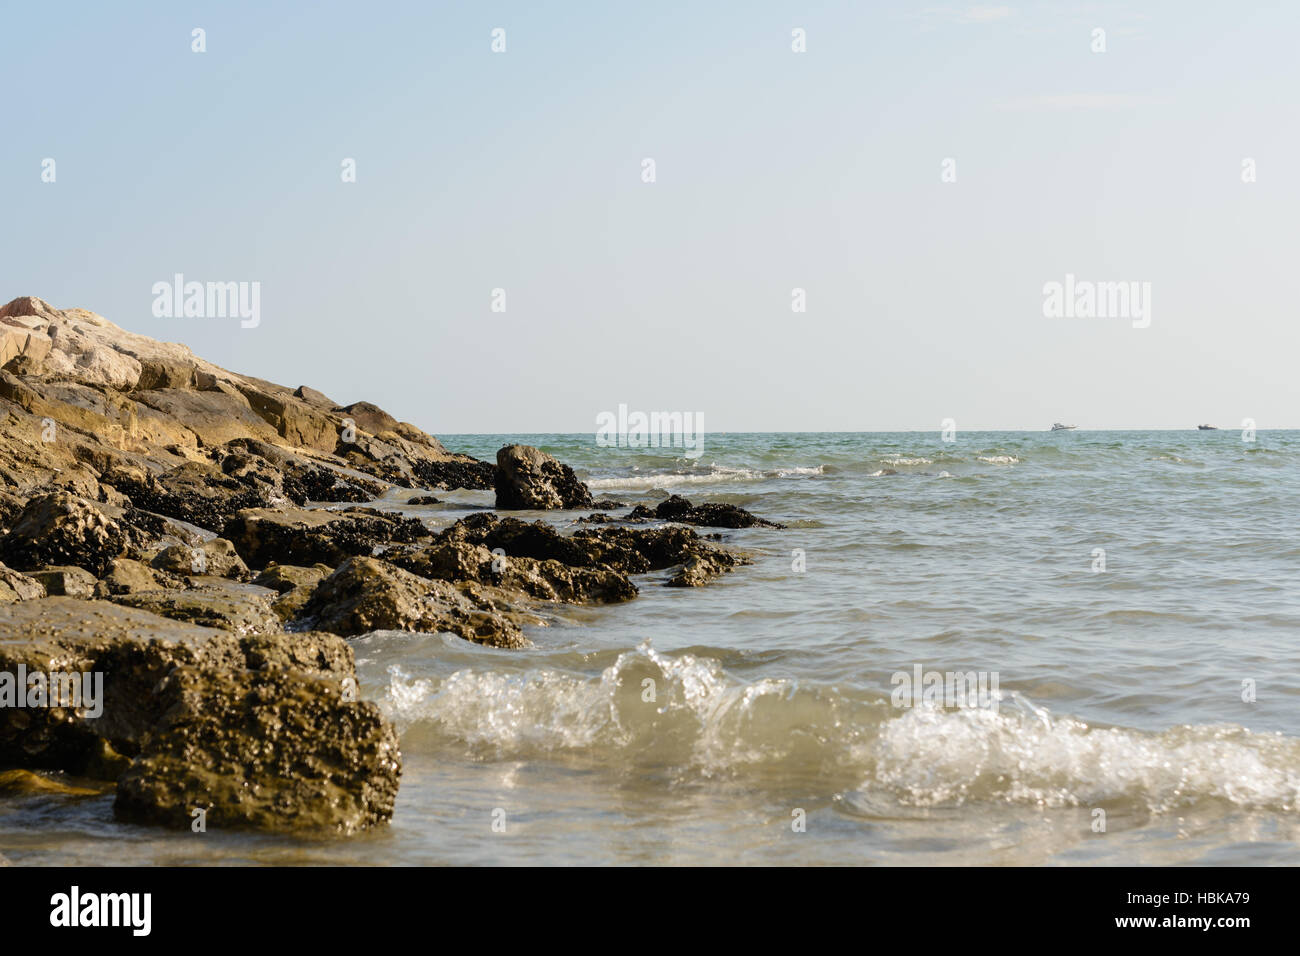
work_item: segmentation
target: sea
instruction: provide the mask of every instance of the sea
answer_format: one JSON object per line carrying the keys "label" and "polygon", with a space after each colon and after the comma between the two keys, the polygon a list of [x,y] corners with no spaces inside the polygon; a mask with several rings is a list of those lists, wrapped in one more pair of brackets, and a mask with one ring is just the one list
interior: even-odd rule
{"label": "sea", "polygon": [[[532,443],[574,467],[596,496],[652,505],[670,495],[739,505],[786,528],[702,529],[753,560],[702,588],[665,588],[668,571],[636,577],[640,596],[622,605],[549,608],[525,650],[488,649],[448,635],[378,632],[354,639],[363,697],[376,701],[398,726],[405,767],[392,823],[357,836],[174,832],[113,822],[111,793],[75,800],[30,797],[0,801],[0,852],[11,864],[772,865],[1300,865],[1300,431],[1024,431],[942,432],[706,434],[702,449],[605,447],[590,434],[443,435],[447,448],[490,460],[504,443]],[[435,492],[441,503],[408,507],[404,490],[378,502],[441,527],[493,505],[491,491]],[[585,512],[519,513],[572,532]]]}

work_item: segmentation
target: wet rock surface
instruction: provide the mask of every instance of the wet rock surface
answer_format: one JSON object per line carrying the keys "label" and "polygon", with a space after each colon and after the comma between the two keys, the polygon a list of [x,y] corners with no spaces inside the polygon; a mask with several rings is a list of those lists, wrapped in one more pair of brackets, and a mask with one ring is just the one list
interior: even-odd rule
{"label": "wet rock surface", "polygon": [[396,731],[371,702],[349,702],[340,682],[279,670],[213,670],[182,666],[168,673],[157,693],[165,714],[147,733],[138,757],[118,781],[114,812],[119,819],[189,828],[196,808],[205,811],[207,826],[354,832],[391,818],[400,778],[400,755]]}
{"label": "wet rock surface", "polygon": [[673,521],[703,526],[735,529],[757,527],[781,529],[785,526],[761,518],[737,506],[720,503],[693,505],[689,500],[677,495],[673,495],[652,509],[642,505],[637,505],[628,516],[632,519],[653,519]]}

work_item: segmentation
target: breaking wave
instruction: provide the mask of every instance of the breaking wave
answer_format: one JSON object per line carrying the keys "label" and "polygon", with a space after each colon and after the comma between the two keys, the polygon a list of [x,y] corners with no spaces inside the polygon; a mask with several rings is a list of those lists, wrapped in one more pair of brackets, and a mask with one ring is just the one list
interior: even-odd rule
{"label": "breaking wave", "polygon": [[414,678],[393,666],[381,705],[403,731],[403,747],[447,749],[482,759],[521,759],[564,756],[633,772],[664,771],[680,781],[715,776],[753,777],[756,786],[777,786],[783,781],[811,781],[828,792],[885,795],[897,806],[938,807],[993,803],[1057,807],[1126,804],[1159,814],[1213,799],[1244,808],[1295,813],[1300,806],[1300,740],[1279,734],[1253,732],[1235,725],[1184,725],[1156,733],[1120,727],[1092,726],[1076,718],[1055,716],[1016,693],[1004,693],[996,709],[893,709],[886,695],[778,679],[744,682],[707,656],[658,653],[648,642],[622,654],[598,676],[544,667],[511,672],[466,666],[443,678]]}

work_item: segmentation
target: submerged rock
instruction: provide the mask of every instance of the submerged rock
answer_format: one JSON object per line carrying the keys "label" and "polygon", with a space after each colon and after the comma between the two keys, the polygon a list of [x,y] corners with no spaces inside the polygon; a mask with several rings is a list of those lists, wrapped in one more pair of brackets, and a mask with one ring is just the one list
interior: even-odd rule
{"label": "submerged rock", "polygon": [[703,526],[735,529],[753,527],[760,527],[780,529],[784,526],[758,517],[747,511],[734,505],[717,503],[694,505],[688,500],[678,495],[673,495],[656,506],[653,512],[644,506],[638,506],[630,516],[637,518],[651,517]]}
{"label": "submerged rock", "polygon": [[496,507],[502,510],[535,510],[591,508],[593,500],[588,487],[577,479],[572,469],[535,447],[515,444],[504,447],[497,452],[497,468],[495,477]]}

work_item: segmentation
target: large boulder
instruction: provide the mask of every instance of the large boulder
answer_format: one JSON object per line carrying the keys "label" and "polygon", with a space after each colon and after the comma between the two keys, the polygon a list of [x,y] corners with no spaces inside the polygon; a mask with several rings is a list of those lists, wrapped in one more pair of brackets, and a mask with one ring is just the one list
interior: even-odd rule
{"label": "large boulder", "polygon": [[354,701],[336,680],[312,679],[284,670],[214,670],[181,666],[172,671],[159,687],[158,696],[167,710],[147,735],[140,754],[119,781],[114,809],[118,819],[190,828],[197,810],[205,811],[205,826],[350,833],[391,819],[399,783],[401,760],[396,732],[373,703]]}
{"label": "large boulder", "polygon": [[578,480],[570,467],[561,463],[541,450],[531,446],[515,444],[506,446],[498,451],[495,485],[497,508],[503,510],[537,510],[587,508],[592,507],[593,499],[587,486]]}
{"label": "large boulder", "polygon": [[[118,782],[116,811],[123,820],[189,827],[194,809],[205,809],[209,826],[247,826],[274,830],[323,829],[346,832],[386,820],[391,814],[401,767],[395,731],[373,704],[358,702],[354,655],[342,638],[317,632],[253,636],[179,623],[139,609],[60,597],[0,606],[0,695],[9,692],[2,675],[49,675],[58,679],[60,699],[45,706],[0,706],[0,764],[31,770],[53,770]],[[65,698],[69,684],[61,677],[91,676],[94,700]]]}
{"label": "large boulder", "polygon": [[286,443],[294,447],[314,449],[332,453],[337,447],[342,426],[336,419],[304,400],[296,397],[286,389],[242,381],[236,386],[247,400],[252,411],[268,423]]}

